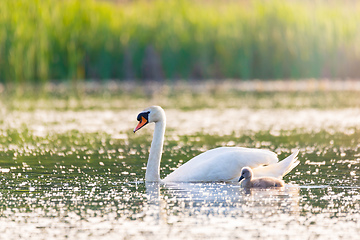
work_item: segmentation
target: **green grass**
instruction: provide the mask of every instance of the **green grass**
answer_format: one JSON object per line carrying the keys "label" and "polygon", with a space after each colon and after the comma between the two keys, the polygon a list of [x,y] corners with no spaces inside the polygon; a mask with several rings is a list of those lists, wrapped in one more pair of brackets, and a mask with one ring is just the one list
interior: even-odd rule
{"label": "green grass", "polygon": [[165,1],[133,1],[117,4],[109,2],[86,0],[38,0],[34,1],[20,0],[5,0],[0,2],[0,82],[18,85],[26,82],[41,83],[53,80],[80,81],[84,79],[156,79],[221,78],[264,79],[326,77],[360,77],[358,67],[360,60],[359,4],[355,2],[327,1],[314,3],[310,1]]}

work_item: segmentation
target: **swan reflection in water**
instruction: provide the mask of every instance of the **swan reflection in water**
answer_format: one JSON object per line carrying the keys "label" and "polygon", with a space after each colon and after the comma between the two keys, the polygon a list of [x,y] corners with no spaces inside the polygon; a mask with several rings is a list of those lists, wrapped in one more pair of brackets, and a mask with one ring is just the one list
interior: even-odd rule
{"label": "swan reflection in water", "polygon": [[176,216],[177,221],[184,220],[190,216],[205,217],[213,216],[222,217],[239,217],[247,215],[262,217],[276,214],[287,213],[294,214],[299,213],[299,186],[287,185],[281,188],[259,189],[247,189],[241,188],[237,183],[189,183],[177,182],[171,183],[145,182],[146,188],[147,203],[144,203],[144,213],[160,221],[169,222],[169,218]]}

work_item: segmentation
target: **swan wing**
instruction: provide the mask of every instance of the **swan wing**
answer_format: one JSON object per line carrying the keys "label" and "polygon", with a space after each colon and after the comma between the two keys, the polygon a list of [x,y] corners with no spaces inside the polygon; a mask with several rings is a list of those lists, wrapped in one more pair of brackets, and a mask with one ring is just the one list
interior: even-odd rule
{"label": "swan wing", "polygon": [[299,164],[299,160],[298,162],[297,157],[299,150],[297,150],[289,156],[283,160],[277,163],[268,165],[269,166],[264,166],[253,168],[252,168],[254,176],[255,177],[273,177],[278,178],[280,179],[294,168]]}
{"label": "swan wing", "polygon": [[163,181],[168,182],[200,182],[223,181],[237,181],[240,175],[240,172],[243,167],[248,166],[252,168],[256,168],[265,165],[270,165],[278,163],[278,159],[276,154],[267,150],[249,148],[235,147],[221,147],[210,150],[199,155],[188,161],[166,177]]}

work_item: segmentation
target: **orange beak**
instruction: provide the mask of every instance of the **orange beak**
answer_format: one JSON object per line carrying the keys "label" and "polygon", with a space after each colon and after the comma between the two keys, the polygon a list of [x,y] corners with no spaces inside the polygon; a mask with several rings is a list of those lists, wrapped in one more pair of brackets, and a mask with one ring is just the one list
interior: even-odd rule
{"label": "orange beak", "polygon": [[134,133],[140,129],[148,123],[148,121],[143,117],[141,117],[141,122],[140,120],[138,124],[133,131]]}

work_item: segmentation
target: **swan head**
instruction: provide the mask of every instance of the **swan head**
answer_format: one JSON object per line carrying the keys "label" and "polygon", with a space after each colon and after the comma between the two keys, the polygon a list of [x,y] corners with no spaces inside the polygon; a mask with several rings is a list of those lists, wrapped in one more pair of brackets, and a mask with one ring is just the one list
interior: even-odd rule
{"label": "swan head", "polygon": [[154,122],[154,123],[162,121],[166,120],[165,119],[165,113],[163,109],[159,106],[153,106],[143,110],[143,111],[138,114],[137,119],[139,122],[138,124],[133,131],[134,131],[134,133],[149,123]]}
{"label": "swan head", "polygon": [[251,179],[252,175],[253,175],[252,171],[250,167],[244,167],[243,169],[242,167],[241,174],[241,175],[239,179],[239,182],[244,179]]}

